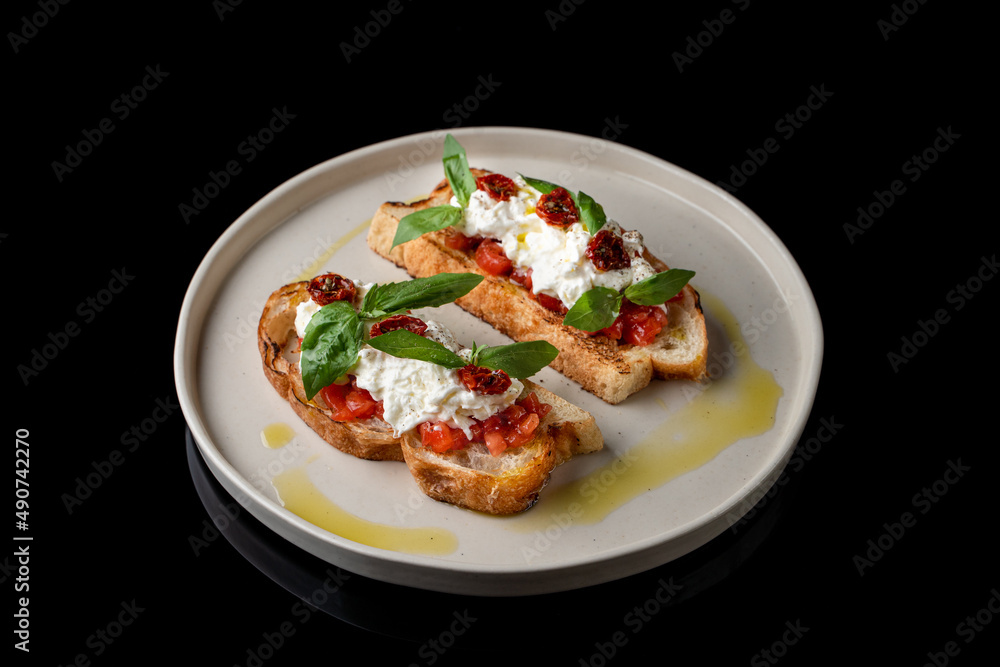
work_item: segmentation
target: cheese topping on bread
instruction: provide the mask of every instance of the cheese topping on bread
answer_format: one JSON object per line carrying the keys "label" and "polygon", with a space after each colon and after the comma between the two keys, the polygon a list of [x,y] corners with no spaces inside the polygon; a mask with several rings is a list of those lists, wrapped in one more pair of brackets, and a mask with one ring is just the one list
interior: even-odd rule
{"label": "cheese topping on bread", "polygon": [[[455,226],[457,230],[470,237],[480,236],[499,240],[507,257],[519,269],[532,269],[532,292],[556,297],[568,308],[572,307],[582,294],[596,286],[620,290],[655,274],[656,270],[643,258],[644,247],[641,233],[624,230],[609,218],[602,228],[621,236],[631,263],[630,267],[607,271],[599,271],[585,253],[592,237],[583,224],[577,223],[561,228],[546,224],[535,212],[535,206],[542,193],[529,185],[518,175],[513,180],[518,186],[518,194],[505,201],[496,201],[484,190],[477,190],[471,194],[468,205],[464,209],[462,223]],[[451,206],[460,206],[457,198],[451,197]]]}
{"label": "cheese topping on bread", "polygon": [[[507,390],[499,394],[484,394],[470,390],[462,383],[457,370],[429,362],[392,356],[365,344],[361,349],[358,361],[347,373],[355,376],[356,385],[370,392],[373,399],[383,403],[383,420],[392,426],[395,438],[425,422],[446,422],[450,427],[460,429],[471,439],[473,419],[482,421],[514,404],[524,389],[523,383],[513,377]],[[457,343],[450,329],[432,320],[423,320],[428,327],[424,337],[438,342],[465,359],[470,359],[471,350]],[[297,305],[295,323],[296,334],[302,339],[309,321],[321,307],[310,299]],[[358,287],[358,304],[370,285],[355,283]]]}

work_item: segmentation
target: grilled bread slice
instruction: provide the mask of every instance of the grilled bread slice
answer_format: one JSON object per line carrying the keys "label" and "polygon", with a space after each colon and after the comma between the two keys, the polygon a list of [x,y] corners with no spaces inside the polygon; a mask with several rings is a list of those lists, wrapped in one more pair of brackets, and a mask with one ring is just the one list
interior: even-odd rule
{"label": "grilled bread slice", "polygon": [[[690,284],[684,287],[681,299],[665,304],[669,323],[649,346],[637,346],[619,342],[602,335],[594,335],[562,324],[563,316],[540,305],[523,287],[503,277],[492,276],[481,269],[472,254],[446,246],[448,236],[457,232],[451,228],[432,232],[392,248],[392,243],[400,220],[413,211],[449,203],[453,192],[445,179],[435,189],[427,199],[408,204],[388,201],[378,208],[366,239],[375,252],[399,265],[415,278],[447,272],[456,273],[471,272],[486,276],[482,283],[466,295],[456,300],[457,304],[517,341],[546,340],[558,348],[559,354],[551,366],[608,403],[616,404],[648,385],[652,378],[700,380],[706,376],[708,339],[699,294]],[[644,255],[656,271],[665,271],[669,267],[647,251]],[[472,173],[477,177],[491,172],[473,168]]]}
{"label": "grilled bread slice", "polygon": [[533,441],[493,457],[482,443],[472,443],[463,450],[438,453],[421,445],[419,429],[405,432],[398,439],[389,424],[378,418],[344,422],[335,421],[319,394],[310,401],[306,396],[294,350],[298,346],[294,326],[296,305],[309,299],[308,282],[298,282],[275,290],[265,304],[258,329],[258,345],[265,375],[274,388],[303,420],[327,442],[343,452],[363,459],[405,461],[420,489],[430,497],[465,508],[493,514],[509,514],[525,510],[534,503],[555,466],[575,455],[601,450],[603,446],[603,437],[592,415],[536,384],[525,380],[525,394],[534,392],[538,400],[552,408],[539,423]]}

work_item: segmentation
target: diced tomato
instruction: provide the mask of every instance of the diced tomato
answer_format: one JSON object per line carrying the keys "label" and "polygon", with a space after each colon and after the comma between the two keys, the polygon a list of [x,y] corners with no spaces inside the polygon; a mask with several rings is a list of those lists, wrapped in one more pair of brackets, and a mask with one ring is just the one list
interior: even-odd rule
{"label": "diced tomato", "polygon": [[356,385],[352,375],[351,381],[342,385],[332,384],[319,391],[321,396],[332,412],[332,420],[340,422],[346,422],[374,417],[383,418],[383,405],[381,401],[376,401],[368,391]]}
{"label": "diced tomato", "polygon": [[461,429],[453,429],[443,422],[424,422],[419,425],[423,445],[430,448],[436,452],[441,453],[452,450],[460,450],[468,444],[468,440],[464,433]]}
{"label": "diced tomato", "polygon": [[624,298],[621,313],[623,324],[622,340],[633,345],[643,346],[652,343],[660,332],[668,323],[666,313],[659,306],[643,306],[633,304]]}
{"label": "diced tomato", "polygon": [[445,240],[445,245],[449,248],[466,252],[474,252],[484,238],[480,236],[469,237],[456,230],[449,234]]}
{"label": "diced tomato", "polygon": [[492,239],[485,239],[480,243],[475,252],[476,263],[486,272],[495,276],[507,276],[513,271],[513,264],[509,258],[505,255],[502,245],[497,241]]}
{"label": "diced tomato", "polygon": [[551,410],[551,406],[540,401],[533,392],[523,399],[483,421],[475,420],[470,429],[473,435],[471,442],[461,429],[453,429],[444,422],[425,422],[420,425],[422,444],[438,452],[443,452],[462,449],[472,442],[483,442],[494,457],[507,449],[519,447],[531,441],[542,419]]}
{"label": "diced tomato", "polygon": [[532,269],[514,268],[509,278],[513,282],[522,286],[531,293],[532,287]]}
{"label": "diced tomato", "polygon": [[564,304],[559,299],[543,293],[534,294],[535,300],[541,305],[548,309],[557,313],[565,315],[568,311]]}

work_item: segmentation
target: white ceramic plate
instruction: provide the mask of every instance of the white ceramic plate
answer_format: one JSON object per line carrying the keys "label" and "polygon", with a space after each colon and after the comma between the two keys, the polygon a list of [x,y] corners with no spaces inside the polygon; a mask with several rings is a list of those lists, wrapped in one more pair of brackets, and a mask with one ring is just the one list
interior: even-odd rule
{"label": "white ceramic plate", "polygon": [[[403,463],[362,461],[335,451],[304,425],[264,379],[256,343],[256,327],[263,303],[272,290],[307,274],[334,271],[363,281],[405,281],[405,273],[367,249],[366,224],[382,201],[410,199],[427,193],[442,177],[440,131],[383,142],[324,162],[279,186],[237,219],[212,248],[194,276],[180,314],[175,353],[175,375],[181,406],[202,455],[223,486],[257,518],[291,542],[337,566],[383,581],[460,594],[519,595],[570,590],[647,570],[690,552],[735,524],[780,474],[805,426],[817,387],[823,343],[819,315],[807,283],[787,250],[759,218],[719,188],[669,163],[628,147],[569,133],[518,128],[468,128],[452,132],[467,150],[472,165],[510,174],[518,172],[589,192],[624,228],[641,230],[651,251],[671,265],[697,271],[693,284],[704,294],[710,335],[710,368],[721,378],[702,387],[686,382],[657,382],[618,406],[607,405],[548,368],[535,377],[547,387],[595,415],[607,441],[604,452],[577,458],[557,469],[534,508],[515,518],[489,517],[426,499],[418,492]],[[705,397],[715,398],[737,366],[731,353],[745,343],[752,359],[782,387],[772,426],[760,434],[740,438],[681,473],[671,461],[643,489],[597,522],[574,514],[561,492],[656,438],[667,452],[678,445],[662,424],[675,424],[692,406],[713,410],[712,424],[733,424],[747,415],[728,414],[724,402],[704,405]],[[372,547],[324,530],[285,509],[271,482],[274,475],[301,470],[322,496],[352,515],[385,527],[440,528],[458,543],[450,554],[425,555]],[[434,313],[465,342],[495,344],[509,342],[491,328],[451,304]],[[576,501],[586,510],[634,484],[630,473],[651,465],[646,462],[598,478]],[[295,440],[278,450],[262,446],[260,430],[276,422],[293,427]],[[729,319],[743,335],[722,326]]]}

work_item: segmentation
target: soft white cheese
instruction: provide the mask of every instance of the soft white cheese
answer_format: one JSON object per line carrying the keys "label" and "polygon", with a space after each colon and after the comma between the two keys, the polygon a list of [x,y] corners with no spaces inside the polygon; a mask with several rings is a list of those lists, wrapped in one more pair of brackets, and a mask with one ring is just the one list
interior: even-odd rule
{"label": "soft white cheese", "polygon": [[[546,224],[535,212],[535,205],[541,193],[525,183],[519,175],[512,179],[519,187],[518,196],[500,203],[481,190],[474,191],[464,212],[462,223],[455,227],[467,236],[481,236],[499,240],[507,257],[520,269],[532,268],[532,289],[534,293],[544,293],[558,298],[569,309],[582,294],[598,285],[620,290],[656,273],[643,257],[643,241],[639,232],[623,232],[618,224],[609,218],[602,229],[610,229],[621,235],[631,261],[631,267],[612,271],[599,271],[585,254],[592,236],[580,222],[563,228]],[[459,206],[457,199],[453,197],[450,204]]]}
{"label": "soft white cheese", "polygon": [[[457,371],[432,363],[392,356],[363,344],[357,364],[347,372],[355,376],[357,385],[369,391],[374,399],[383,403],[384,420],[393,427],[395,438],[424,422],[444,421],[454,428],[461,428],[470,439],[473,419],[483,420],[512,405],[523,391],[524,384],[512,378],[510,387],[503,394],[485,395],[468,390],[461,382]],[[457,343],[450,330],[433,320],[424,320],[428,327],[424,336],[439,343],[467,360],[472,351]],[[303,335],[309,320],[320,308],[311,300],[298,305],[295,325],[299,336]]]}

